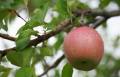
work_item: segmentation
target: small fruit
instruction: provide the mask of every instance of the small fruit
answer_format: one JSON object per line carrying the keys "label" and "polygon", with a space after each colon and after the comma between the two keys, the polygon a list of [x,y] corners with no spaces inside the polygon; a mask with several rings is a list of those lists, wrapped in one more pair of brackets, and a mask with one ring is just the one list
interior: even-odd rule
{"label": "small fruit", "polygon": [[64,51],[65,55],[67,58],[70,64],[75,68],[81,70],[88,71],[94,69],[99,63],[103,55],[104,51],[104,47],[103,42],[100,36],[97,31],[96,31],[92,28],[86,26],[82,26],[84,27],[81,27],[74,29],[70,32],[68,34],[64,39]]}

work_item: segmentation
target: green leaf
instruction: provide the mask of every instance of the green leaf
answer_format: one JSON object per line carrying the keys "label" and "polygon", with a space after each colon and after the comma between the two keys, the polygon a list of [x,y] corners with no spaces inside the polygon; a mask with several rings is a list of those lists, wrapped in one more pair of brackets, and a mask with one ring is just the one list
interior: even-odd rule
{"label": "green leaf", "polygon": [[7,27],[8,23],[7,25],[7,19],[2,19],[4,20],[0,21],[0,30],[1,28],[4,29],[6,32],[8,29],[8,25]]}
{"label": "green leaf", "polygon": [[[12,64],[16,65],[17,66],[23,66],[23,62],[22,53],[20,52],[11,51],[11,52],[7,54],[7,58],[11,63]],[[19,59],[19,60],[18,61],[18,59]]]}
{"label": "green leaf", "polygon": [[3,27],[2,28],[7,31],[8,29],[8,18],[10,17],[6,16],[3,20]]}
{"label": "green leaf", "polygon": [[4,22],[0,21],[0,29],[3,28],[3,23]]}
{"label": "green leaf", "polygon": [[43,56],[52,56],[54,52],[52,51],[54,51],[53,48],[47,46],[45,47],[41,47],[40,50],[40,54]]}
{"label": "green leaf", "polygon": [[[30,20],[22,27],[21,27],[17,33],[19,33],[25,30],[29,29],[33,29],[33,28],[38,26],[43,25],[45,24],[44,19],[49,8],[50,2],[49,0],[32,0],[32,4],[36,3],[35,4],[36,8],[33,12],[30,17]],[[37,6],[37,4],[38,4],[38,5]]]}
{"label": "green leaf", "polygon": [[8,76],[10,72],[10,70],[7,71],[2,73],[1,77],[8,77]]}
{"label": "green leaf", "polygon": [[62,77],[72,77],[73,71],[73,69],[71,65],[69,64],[65,64],[62,71]]}
{"label": "green leaf", "polygon": [[8,29],[7,24],[8,26],[7,22],[9,17],[8,18],[9,14],[9,11],[7,10],[2,10],[0,9],[1,14],[0,15],[0,30],[1,28],[7,31]]}
{"label": "green leaf", "polygon": [[10,0],[6,0],[4,1],[0,1],[0,10],[4,10],[12,8],[11,7],[11,3],[14,2]]}
{"label": "green leaf", "polygon": [[56,36],[57,37],[57,41],[54,46],[56,51],[59,49],[63,42],[63,34],[61,33]]}
{"label": "green leaf", "polygon": [[11,70],[11,68],[3,67],[5,66],[0,65],[0,72],[2,72],[2,75],[1,73],[0,77],[8,77],[9,74]]}
{"label": "green leaf", "polygon": [[69,9],[67,4],[67,0],[57,0],[56,7],[56,8],[59,13],[61,17],[65,18],[69,17]]}
{"label": "green leaf", "polygon": [[[20,5],[24,5],[24,0],[13,0],[14,1],[11,3],[11,8],[14,9],[18,9],[16,8],[20,7]],[[11,2],[12,0],[10,0]]]}
{"label": "green leaf", "polygon": [[25,68],[20,68],[20,69],[16,71],[15,77],[37,77],[35,75],[34,68],[24,67]]}
{"label": "green leaf", "polygon": [[46,15],[46,13],[48,9],[48,5],[44,6],[44,9],[35,9],[35,10],[32,15],[30,19],[32,20],[30,20],[23,26],[18,30],[17,34],[25,30],[29,29],[33,29],[33,28],[38,26],[43,25],[45,24],[44,19]]}
{"label": "green leaf", "polygon": [[40,25],[40,22],[33,20],[29,20],[27,23],[18,30],[17,34],[22,32],[28,29],[33,29],[35,27]]}
{"label": "green leaf", "polygon": [[73,5],[76,5],[77,9],[88,9],[90,7],[88,5],[79,1],[75,1],[77,2]]}
{"label": "green leaf", "polygon": [[55,76],[53,77],[60,77],[59,69],[58,71],[56,68],[55,72]]}
{"label": "green leaf", "polygon": [[[17,66],[23,67],[30,66],[31,62],[31,60],[33,53],[33,49],[32,48],[29,48],[25,49],[21,52],[11,51],[11,52],[7,54],[7,59],[13,64]],[[19,59],[19,60],[18,61],[18,59]]]}
{"label": "green leaf", "polygon": [[31,2],[35,8],[40,8],[41,9],[47,4],[51,2],[51,0],[31,0]]}
{"label": "green leaf", "polygon": [[46,23],[44,26],[49,30],[51,30],[55,28],[62,20],[61,16],[59,16],[54,18],[53,18],[51,22],[50,23]]}
{"label": "green leaf", "polygon": [[100,4],[99,7],[101,8],[105,8],[111,1],[112,0],[100,0]]}
{"label": "green leaf", "polygon": [[33,48],[29,48],[25,49],[22,53],[23,59],[23,66],[30,66],[31,64],[31,60],[34,53],[33,50]]}
{"label": "green leaf", "polygon": [[44,20],[49,7],[49,3],[45,3],[46,5],[42,7],[42,9],[37,8],[39,9],[35,9],[35,11],[34,11],[32,16],[31,19],[37,21],[41,23],[44,23]]}
{"label": "green leaf", "polygon": [[33,35],[37,35],[38,32],[31,29],[28,29],[24,31],[20,33],[20,34],[16,40],[16,46],[17,50],[22,50],[23,49],[29,44],[30,40],[30,36]]}
{"label": "green leaf", "polygon": [[0,9],[4,10],[7,9],[14,9],[18,8],[19,5],[23,5],[24,1],[22,0],[2,0],[4,1],[0,1]]}
{"label": "green leaf", "polygon": [[29,0],[24,0],[24,4],[27,5],[28,5]]}
{"label": "green leaf", "polygon": [[119,6],[120,8],[120,0],[112,0],[115,1]]}
{"label": "green leaf", "polygon": [[0,72],[5,72],[11,70],[11,68],[7,68],[3,66],[0,65]]}
{"label": "green leaf", "polygon": [[9,15],[9,11],[7,10],[2,10],[0,9],[1,14],[0,15],[0,21],[2,21],[5,17]]}

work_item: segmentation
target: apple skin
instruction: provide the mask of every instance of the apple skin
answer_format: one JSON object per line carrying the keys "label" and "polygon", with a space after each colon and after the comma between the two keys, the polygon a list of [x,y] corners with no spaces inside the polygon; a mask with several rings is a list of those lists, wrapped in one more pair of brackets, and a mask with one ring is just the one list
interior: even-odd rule
{"label": "apple skin", "polygon": [[102,38],[100,36],[97,31],[96,31],[92,28],[86,26],[82,26],[84,27],[81,27],[74,29],[68,33],[64,39],[64,43],[63,46],[65,55],[69,63],[75,68],[81,70],[88,71],[93,69],[96,68],[96,67],[100,62],[102,58],[104,51],[104,46]]}

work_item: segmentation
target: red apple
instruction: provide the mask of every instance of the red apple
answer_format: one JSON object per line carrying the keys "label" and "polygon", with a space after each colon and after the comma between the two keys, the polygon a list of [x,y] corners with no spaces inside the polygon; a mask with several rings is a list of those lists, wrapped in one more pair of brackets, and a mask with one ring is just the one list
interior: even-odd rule
{"label": "red apple", "polygon": [[100,62],[104,52],[104,46],[102,38],[100,36],[97,31],[92,28],[86,26],[82,26],[84,27],[81,27],[74,29],[70,32],[67,35],[64,39],[64,52],[66,57],[71,65],[75,68],[81,70],[88,71],[94,69]]}

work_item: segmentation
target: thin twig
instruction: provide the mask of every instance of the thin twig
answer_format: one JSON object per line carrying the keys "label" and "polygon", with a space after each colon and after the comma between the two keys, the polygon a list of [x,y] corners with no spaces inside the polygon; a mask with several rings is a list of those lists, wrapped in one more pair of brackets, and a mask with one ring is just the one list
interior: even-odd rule
{"label": "thin twig", "polygon": [[95,19],[97,20],[93,23],[89,25],[90,27],[97,28],[101,23],[105,22],[108,18],[102,17],[97,18],[99,19]]}
{"label": "thin twig", "polygon": [[48,71],[54,68],[60,64],[60,62],[66,57],[63,55],[55,61],[52,66],[49,67],[40,75],[37,77],[41,77],[47,73],[48,73]]}
{"label": "thin twig", "polygon": [[19,13],[18,14],[16,10],[12,10],[16,15],[24,21],[27,22]]}

